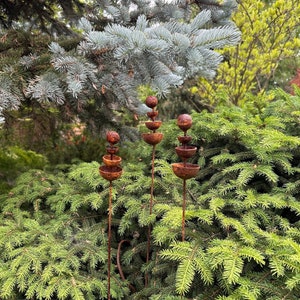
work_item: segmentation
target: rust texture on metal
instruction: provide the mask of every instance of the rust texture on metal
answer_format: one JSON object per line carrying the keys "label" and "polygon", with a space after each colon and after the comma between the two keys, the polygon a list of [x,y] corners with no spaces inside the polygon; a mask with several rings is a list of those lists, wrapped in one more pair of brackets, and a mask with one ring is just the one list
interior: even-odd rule
{"label": "rust texture on metal", "polygon": [[108,273],[107,296],[107,300],[111,300],[111,235],[112,213],[112,182],[117,179],[122,175],[122,169],[120,165],[122,160],[120,157],[115,154],[118,152],[119,148],[115,145],[119,142],[120,138],[118,133],[114,131],[110,131],[106,133],[106,138],[109,144],[110,145],[106,148],[107,154],[102,157],[103,165],[99,167],[99,172],[102,177],[110,182],[109,189],[108,217],[108,267],[107,265]]}
{"label": "rust texture on metal", "polygon": [[[158,106],[158,101],[157,97],[153,96],[148,96],[146,99],[146,105],[153,110],[147,113],[147,115],[150,119],[150,121],[146,121],[145,126],[152,132],[142,134],[142,138],[147,144],[152,145],[151,171],[151,183],[150,192],[149,211],[149,215],[152,215],[153,204],[154,198],[154,184],[155,170],[154,172],[155,166],[155,149],[157,144],[161,142],[163,138],[163,134],[159,132],[155,132],[161,127],[162,122],[157,120],[156,119],[158,115],[158,111],[156,109],[157,104]],[[151,241],[151,232],[152,230],[151,225],[148,226],[147,241],[146,263],[148,263],[150,259]],[[149,276],[147,272],[145,275],[145,286],[147,286],[149,282]]]}
{"label": "rust texture on metal", "polygon": [[178,136],[178,141],[182,144],[175,148],[176,153],[183,162],[173,163],[172,168],[175,175],[183,180],[183,190],[182,213],[182,227],[181,231],[182,237],[182,241],[186,240],[185,239],[185,224],[186,202],[186,180],[196,177],[200,167],[196,164],[190,163],[186,161],[191,158],[195,155],[197,151],[197,147],[188,145],[193,138],[187,135],[187,130],[191,128],[192,124],[192,119],[190,115],[186,114],[180,114],[177,119],[177,124],[179,128],[183,131],[184,135],[182,136]]}

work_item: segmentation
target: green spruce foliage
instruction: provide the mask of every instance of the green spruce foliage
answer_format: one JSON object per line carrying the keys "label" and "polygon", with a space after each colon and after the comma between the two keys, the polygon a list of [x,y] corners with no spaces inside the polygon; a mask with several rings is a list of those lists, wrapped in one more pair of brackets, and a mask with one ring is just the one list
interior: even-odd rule
{"label": "green spruce foliage", "polygon": [[[181,219],[182,181],[173,174],[170,163],[177,160],[174,148],[181,133],[174,121],[163,124],[164,140],[157,148],[157,158],[155,162],[155,185],[153,213],[149,215],[150,178],[151,168],[150,164],[151,148],[142,141],[123,146],[123,175],[113,183],[112,299],[212,299],[279,299],[299,299],[300,269],[299,223],[300,219],[299,191],[300,181],[299,156],[300,142],[299,133],[300,93],[292,96],[279,91],[277,95],[278,99],[259,111],[230,107],[220,107],[213,113],[206,112],[192,113],[193,125],[190,133],[199,150],[194,162],[202,166],[198,176],[187,181],[186,241],[181,241]],[[107,277],[107,215],[109,184],[98,173],[99,162],[93,162],[76,165],[51,172],[32,170],[19,177],[15,188],[1,199],[0,254],[0,298],[7,299],[106,299]],[[152,225],[151,260],[146,264],[147,233],[148,225]],[[145,273],[149,274],[149,284],[145,286]]]}
{"label": "green spruce foliage", "polygon": [[[18,180],[16,188],[12,191],[3,209],[3,217],[1,221],[1,248],[4,252],[1,256],[1,298],[16,299],[21,294],[28,299],[96,299],[105,299],[107,282],[105,273],[106,249],[107,238],[105,233],[106,225],[105,213],[106,209],[105,197],[99,197],[95,183],[99,183],[96,163],[87,166],[82,165],[80,170],[73,170],[67,175],[61,172],[51,174],[35,170],[23,174]],[[116,277],[112,285],[114,299],[121,299],[129,288]]]}

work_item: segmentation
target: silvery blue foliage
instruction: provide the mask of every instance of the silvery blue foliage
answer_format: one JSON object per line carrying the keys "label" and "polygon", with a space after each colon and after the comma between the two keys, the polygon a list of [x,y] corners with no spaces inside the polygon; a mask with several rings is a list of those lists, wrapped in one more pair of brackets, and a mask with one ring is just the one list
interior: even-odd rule
{"label": "silvery blue foliage", "polygon": [[60,86],[60,83],[57,77],[54,73],[46,73],[40,76],[36,76],[34,79],[30,81],[26,91],[25,92],[26,96],[36,99],[40,102],[49,102],[47,101],[53,102],[58,105],[63,104],[65,99],[64,94]]}
{"label": "silvery blue foliage", "polygon": [[[21,94],[19,92],[15,87],[12,80],[8,77],[0,73],[0,123],[4,121],[3,114],[4,110],[13,110],[17,109],[20,105],[22,98]],[[12,72],[11,68],[7,68],[2,72]]]}
{"label": "silvery blue foliage", "polygon": [[[66,99],[73,99],[83,105],[93,98],[100,98],[100,107],[113,108],[126,108],[136,113],[144,113],[144,109],[138,96],[137,90],[140,86],[147,85],[160,96],[167,94],[171,88],[180,86],[189,78],[197,76],[213,79],[222,57],[216,50],[226,46],[238,44],[240,37],[240,32],[230,20],[230,16],[237,3],[227,0],[220,3],[216,0],[198,0],[193,3],[199,7],[199,13],[194,16],[191,9],[190,1],[178,0],[161,1],[141,0],[130,1],[126,0],[118,1],[93,1],[94,8],[86,17],[81,19],[78,29],[82,31],[82,38],[75,50],[67,51],[56,42],[52,42],[49,46],[51,57],[52,70],[28,80],[25,96],[41,102],[47,101],[60,105],[64,103]],[[21,59],[20,64],[25,69],[36,61],[38,57],[31,55]],[[99,28],[98,19],[106,19],[106,26]],[[9,98],[16,102],[18,98]]]}

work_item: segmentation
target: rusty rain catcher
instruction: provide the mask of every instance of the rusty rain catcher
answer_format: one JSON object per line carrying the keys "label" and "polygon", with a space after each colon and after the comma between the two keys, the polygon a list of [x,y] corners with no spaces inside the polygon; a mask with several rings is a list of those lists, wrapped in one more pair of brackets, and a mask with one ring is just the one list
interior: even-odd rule
{"label": "rusty rain catcher", "polygon": [[106,136],[107,141],[109,142],[109,146],[106,147],[107,154],[102,157],[104,165],[99,167],[99,172],[102,177],[110,182],[109,189],[109,194],[108,217],[108,278],[107,295],[107,299],[109,300],[111,299],[110,295],[111,277],[111,233],[112,211],[112,182],[120,177],[122,173],[122,169],[120,166],[121,161],[122,161],[121,157],[117,156],[116,154],[119,150],[116,144],[119,142],[120,138],[118,133],[114,131],[109,131]]}
{"label": "rusty rain catcher", "polygon": [[187,130],[191,128],[192,124],[192,119],[190,115],[184,114],[178,116],[177,120],[177,124],[180,129],[184,132],[184,136],[178,136],[178,139],[181,145],[175,148],[177,154],[183,162],[173,163],[172,168],[175,175],[183,180],[183,191],[182,214],[182,241],[186,240],[185,239],[185,222],[186,200],[186,180],[196,177],[197,174],[200,168],[197,164],[188,163],[187,160],[195,155],[196,151],[197,151],[197,147],[188,145],[192,138],[187,135]]}
{"label": "rusty rain catcher", "polygon": [[[148,129],[152,131],[152,132],[142,134],[142,138],[147,144],[152,145],[152,150],[151,173],[151,181],[150,194],[149,211],[149,215],[152,215],[153,204],[154,180],[154,171],[155,151],[156,145],[161,142],[162,138],[163,138],[163,134],[155,131],[161,126],[162,122],[155,119],[158,115],[158,111],[156,109],[158,102],[157,98],[154,96],[148,96],[146,99],[146,105],[153,110],[147,113],[147,115],[150,119],[150,121],[146,121],[145,124]],[[148,226],[147,241],[146,263],[148,263],[150,259],[151,237],[151,225]],[[145,286],[147,286],[149,280],[147,272],[145,275]]]}

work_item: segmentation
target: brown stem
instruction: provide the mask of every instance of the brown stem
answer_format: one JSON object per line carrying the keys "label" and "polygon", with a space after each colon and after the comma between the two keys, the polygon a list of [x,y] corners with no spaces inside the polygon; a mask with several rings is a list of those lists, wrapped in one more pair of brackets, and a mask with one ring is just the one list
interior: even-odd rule
{"label": "brown stem", "polygon": [[183,195],[182,212],[182,241],[186,240],[185,239],[185,218],[186,202],[186,179],[184,179],[183,182]]}
{"label": "brown stem", "polygon": [[110,289],[111,271],[111,230],[112,212],[112,181],[110,181],[109,194],[109,199],[108,218],[108,282],[107,295],[107,299],[110,300]]}
{"label": "brown stem", "polygon": [[[121,257],[121,250],[122,244],[126,242],[129,243],[130,243],[130,240],[121,240],[118,245],[117,256],[117,266],[120,276],[124,282],[125,280],[126,282],[126,278],[125,277],[122,269],[120,257]],[[132,292],[135,292],[135,288],[130,284],[129,283],[129,287]]]}
{"label": "brown stem", "polygon": [[154,172],[155,156],[155,146],[154,144],[152,151],[152,167],[151,180],[150,197],[149,212],[150,216],[152,214],[153,202],[154,186]]}
{"label": "brown stem", "polygon": [[126,242],[130,243],[130,240],[121,240],[118,245],[117,256],[117,265],[119,272],[120,275],[123,281],[127,280],[126,279],[122,270],[120,259],[121,249],[123,243]]}

